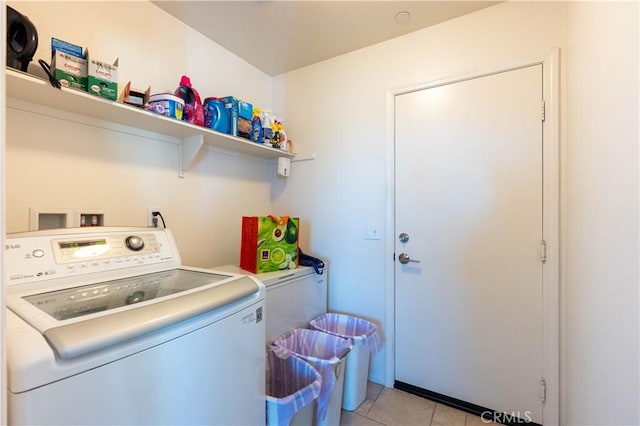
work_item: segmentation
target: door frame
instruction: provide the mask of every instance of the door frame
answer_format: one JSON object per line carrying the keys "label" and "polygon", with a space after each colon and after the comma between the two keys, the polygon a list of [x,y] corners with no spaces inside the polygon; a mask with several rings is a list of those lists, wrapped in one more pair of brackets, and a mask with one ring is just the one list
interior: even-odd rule
{"label": "door frame", "polygon": [[385,386],[393,387],[395,379],[395,267],[394,257],[396,232],[395,223],[395,97],[398,95],[540,64],[543,64],[543,98],[545,102],[545,119],[543,125],[543,238],[546,243],[546,261],[543,268],[543,292],[542,296],[543,310],[542,316],[543,350],[542,358],[543,374],[546,385],[546,401],[543,408],[543,425],[557,425],[560,421],[560,271],[560,181],[560,91],[559,49],[556,48],[537,54],[502,63],[492,65],[467,72],[434,79],[421,83],[388,89],[386,96],[386,189],[385,254],[388,261],[385,265],[385,296],[386,300],[385,321]]}

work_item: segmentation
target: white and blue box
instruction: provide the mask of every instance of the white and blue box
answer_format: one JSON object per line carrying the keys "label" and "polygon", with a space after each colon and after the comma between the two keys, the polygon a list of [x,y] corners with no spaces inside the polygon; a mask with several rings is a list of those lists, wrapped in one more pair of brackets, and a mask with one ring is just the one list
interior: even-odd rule
{"label": "white and blue box", "polygon": [[252,123],[253,117],[253,105],[249,103],[232,96],[229,96],[221,98],[225,103],[228,108],[230,104],[229,115],[229,134],[249,139],[251,138]]}

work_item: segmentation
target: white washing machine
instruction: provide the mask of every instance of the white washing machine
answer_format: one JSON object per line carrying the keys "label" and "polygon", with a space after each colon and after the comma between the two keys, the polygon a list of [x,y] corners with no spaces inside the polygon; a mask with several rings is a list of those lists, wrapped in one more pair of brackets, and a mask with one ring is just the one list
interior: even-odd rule
{"label": "white washing machine", "polygon": [[251,425],[265,423],[264,348],[264,285],[252,277],[182,266],[177,248],[169,231],[155,228],[80,228],[8,235],[6,239],[4,285],[7,307],[6,317],[8,412],[9,424],[96,425],[100,424],[155,425],[164,424]]}
{"label": "white washing machine", "polygon": [[327,292],[329,267],[325,267],[323,274],[317,274],[312,267],[301,266],[298,269],[255,274],[234,265],[224,265],[212,269],[235,274],[245,274],[259,279],[266,287],[265,315],[266,327],[266,344],[270,345],[275,339],[289,330],[296,328],[309,328],[309,322],[316,317],[327,312]]}

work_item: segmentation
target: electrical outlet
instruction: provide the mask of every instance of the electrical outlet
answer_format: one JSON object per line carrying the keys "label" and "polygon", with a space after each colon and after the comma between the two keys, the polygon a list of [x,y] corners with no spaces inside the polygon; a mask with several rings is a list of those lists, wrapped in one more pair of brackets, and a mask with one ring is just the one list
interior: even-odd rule
{"label": "electrical outlet", "polygon": [[157,227],[158,221],[161,218],[157,217],[153,218],[152,212],[160,210],[156,207],[148,207],[147,210],[147,226],[152,227]]}

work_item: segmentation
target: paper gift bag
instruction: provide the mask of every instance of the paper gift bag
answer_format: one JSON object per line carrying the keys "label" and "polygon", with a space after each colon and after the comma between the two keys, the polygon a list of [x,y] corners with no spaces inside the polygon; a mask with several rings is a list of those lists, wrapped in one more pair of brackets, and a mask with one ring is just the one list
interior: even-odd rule
{"label": "paper gift bag", "polygon": [[240,267],[254,273],[270,272],[279,270],[294,269],[298,267],[298,246],[299,218],[291,218],[287,216],[277,217],[273,216],[259,217],[242,217],[242,233],[240,263]]}

